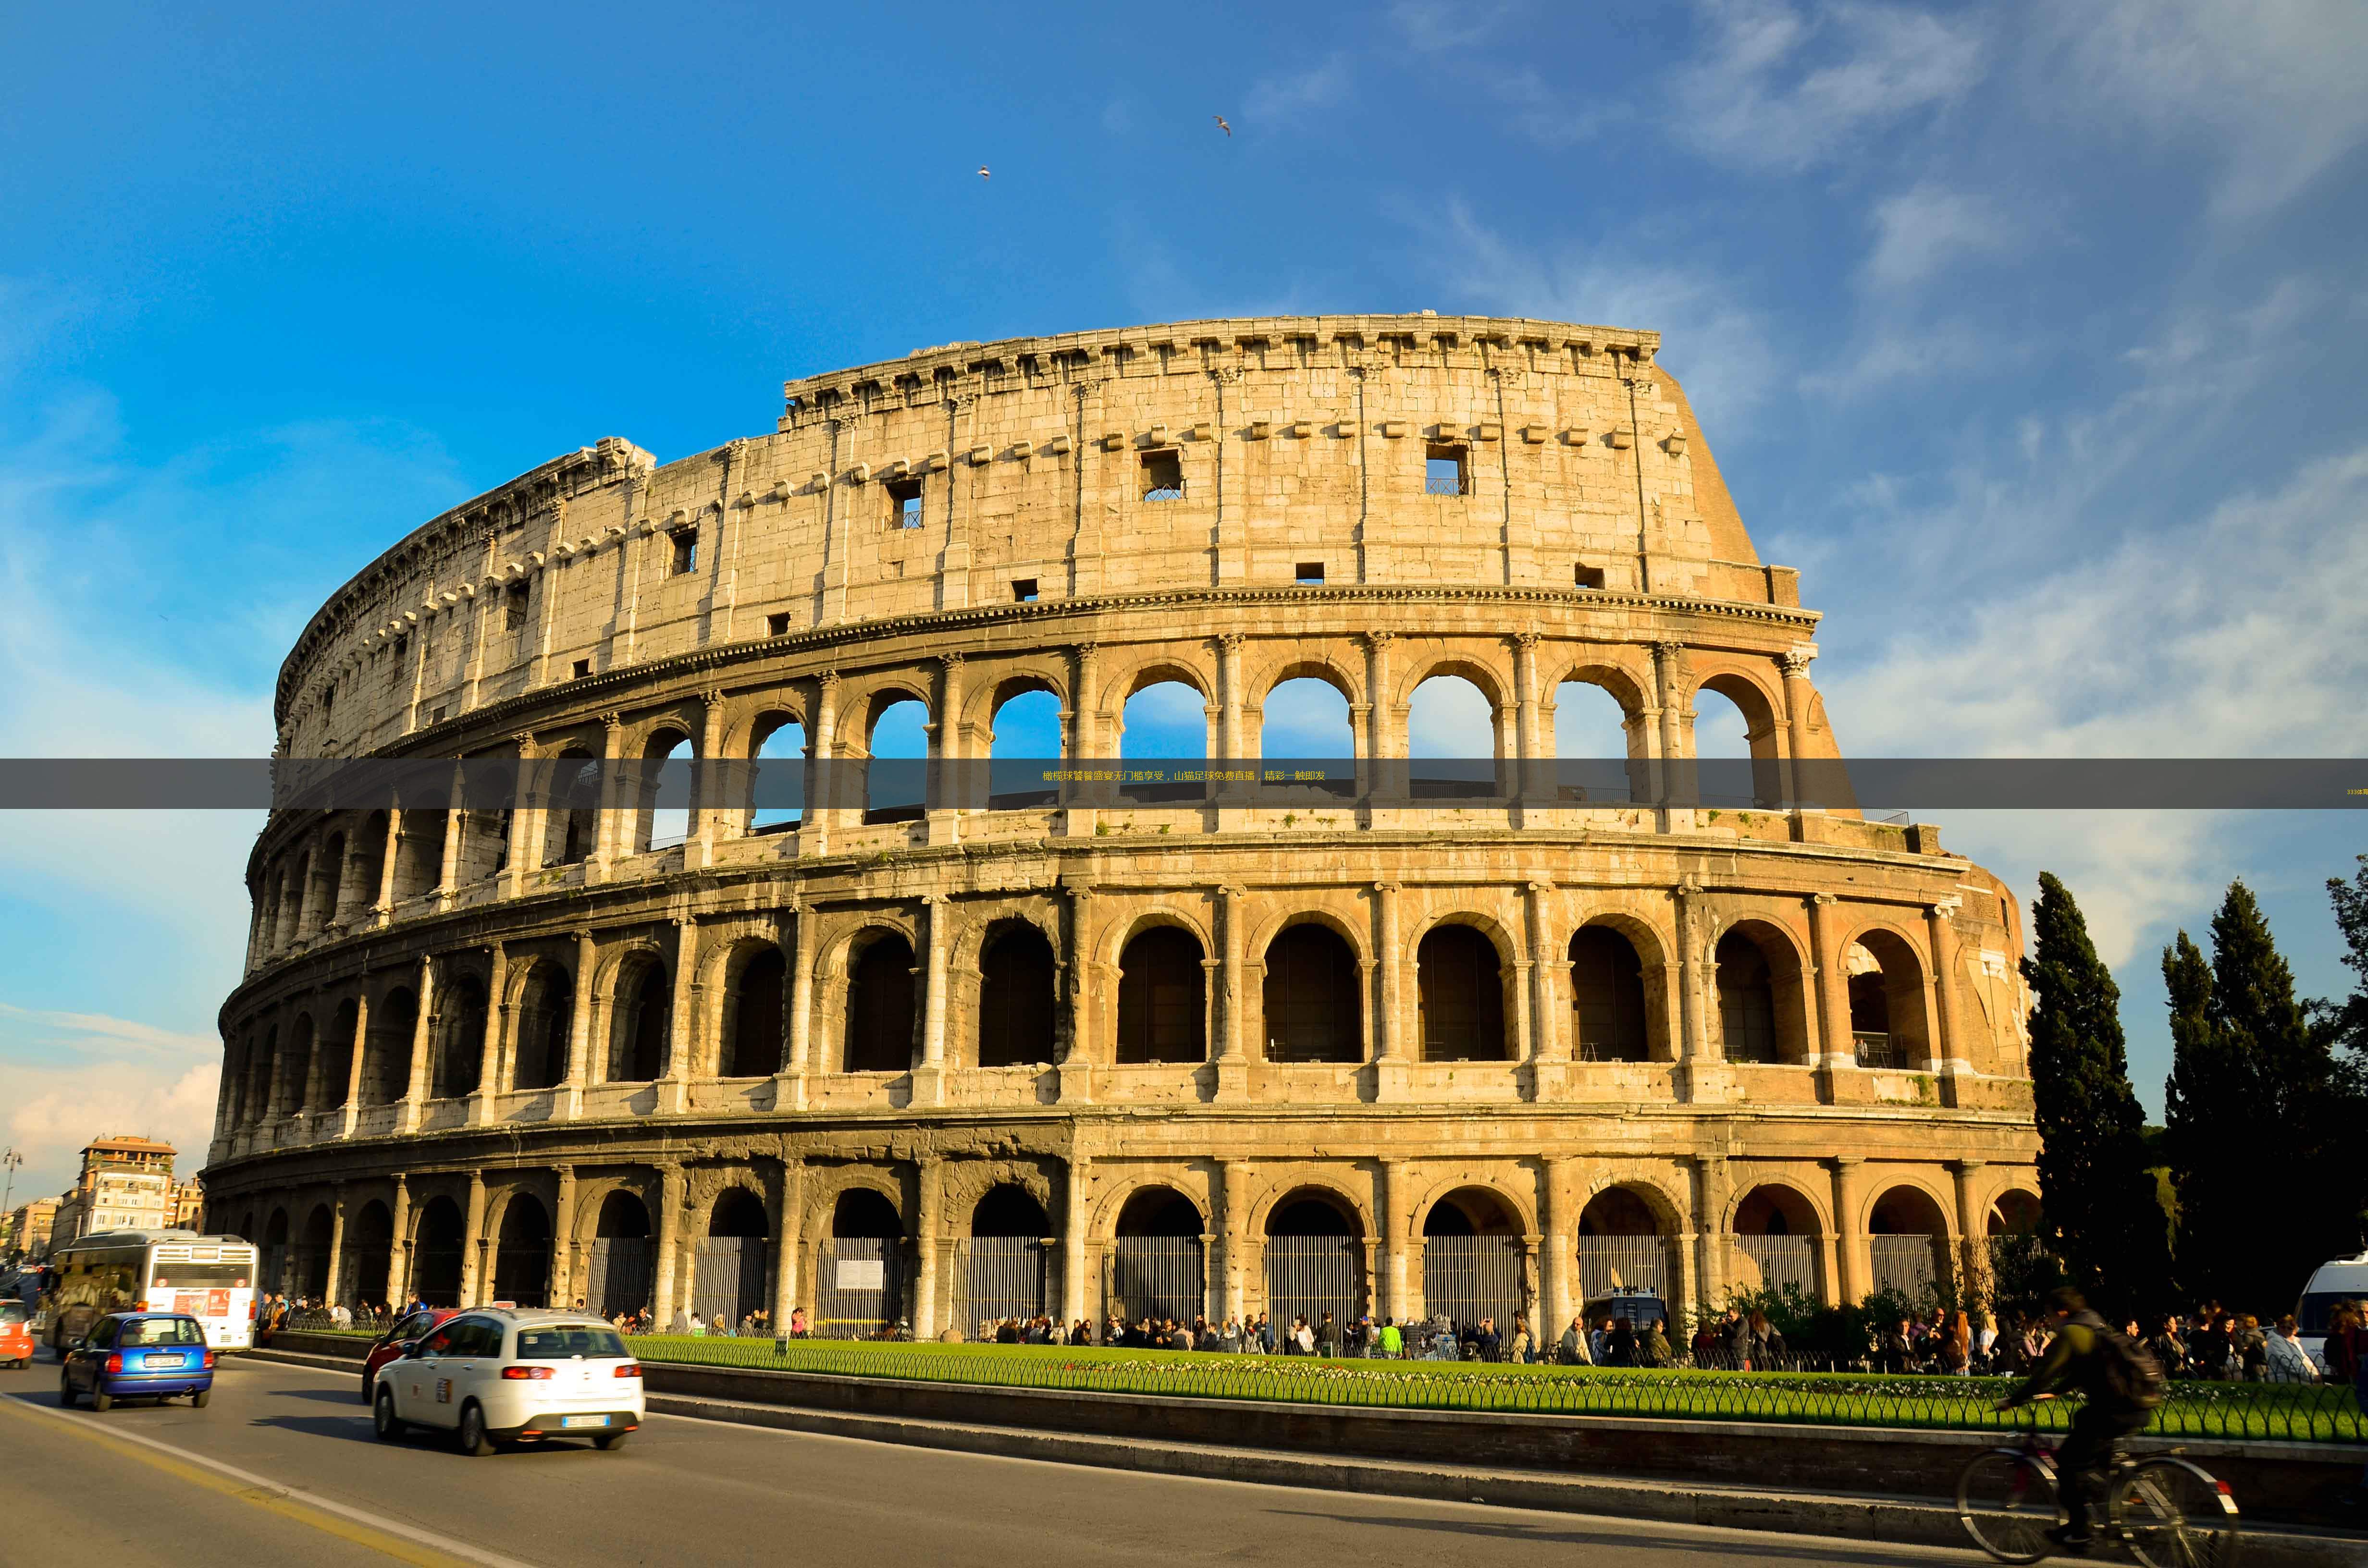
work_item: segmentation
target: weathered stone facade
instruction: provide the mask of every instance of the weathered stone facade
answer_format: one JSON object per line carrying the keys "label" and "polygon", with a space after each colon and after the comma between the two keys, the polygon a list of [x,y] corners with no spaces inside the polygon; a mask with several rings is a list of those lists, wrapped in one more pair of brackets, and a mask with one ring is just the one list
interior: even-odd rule
{"label": "weathered stone facade", "polygon": [[[780,1314],[836,1286],[842,1256],[883,1262],[881,1314],[971,1329],[983,1251],[1022,1254],[1034,1214],[1047,1311],[1098,1315],[1145,1224],[1167,1237],[1212,1314],[1315,1301],[1398,1316],[1476,1298],[1440,1271],[1492,1235],[1514,1278],[1480,1294],[1556,1323],[1616,1274],[1691,1303],[1787,1269],[1830,1299],[1893,1277],[1909,1236],[1944,1258],[2028,1212],[2034,1191],[2017,909],[1997,879],[1941,849],[1937,833],[1833,812],[1661,809],[1516,795],[1440,810],[1324,795],[1289,810],[1215,795],[1149,805],[813,812],[784,827],[721,800],[695,802],[680,844],[654,844],[650,810],[276,815],[254,850],[249,971],[222,1009],[226,1066],[207,1183],[211,1222],[262,1240],[297,1290],[622,1301],[644,1288],[662,1317],[738,1266]],[[985,756],[1005,702],[1052,692],[1070,758],[1115,757],[1127,699],[1170,679],[1201,695],[1211,756],[1257,757],[1268,692],[1311,676],[1345,697],[1359,757],[1403,757],[1416,686],[1458,675],[1488,699],[1501,758],[1552,756],[1554,693],[1575,681],[1617,699],[1633,758],[1691,756],[1697,694],[1732,699],[1763,759],[1839,756],[1809,675],[1815,627],[1789,570],[1759,562],[1654,334],[1429,315],[1225,321],[966,346],[790,384],[779,431],[662,466],[620,440],[563,457],[434,520],[341,588],[306,630],[279,679],[280,749],[303,756],[746,757],[788,733],[815,759],[860,759],[890,703],[926,703],[934,756]],[[1270,1230],[1338,1237],[1347,1294],[1276,1289]]]}

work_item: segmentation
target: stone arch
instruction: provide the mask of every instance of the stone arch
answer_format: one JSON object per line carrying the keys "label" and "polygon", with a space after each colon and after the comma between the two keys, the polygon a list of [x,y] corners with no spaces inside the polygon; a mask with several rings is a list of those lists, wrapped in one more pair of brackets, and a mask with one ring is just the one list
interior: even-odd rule
{"label": "stone arch", "polygon": [[767,1077],[780,1071],[785,1052],[785,1031],[790,985],[788,965],[778,940],[745,936],[725,947],[719,968],[720,1007],[715,1038],[714,1075],[726,1078]]}
{"label": "stone arch", "polygon": [[312,1206],[301,1229],[296,1233],[291,1260],[290,1289],[295,1295],[319,1302],[326,1300],[334,1229],[334,1221],[328,1204],[316,1202]]}
{"label": "stone arch", "polygon": [[771,1206],[753,1174],[736,1172],[727,1174],[693,1219],[695,1233],[717,1237],[768,1237],[775,1233]]}
{"label": "stone arch", "polygon": [[[1702,697],[1709,695],[1723,699],[1740,715],[1750,767],[1750,786],[1747,794],[1727,783],[1722,770],[1714,770],[1701,781],[1702,800],[1711,807],[1759,806],[1770,808],[1782,802],[1782,783],[1778,763],[1782,749],[1782,703],[1756,675],[1729,666],[1708,673],[1697,681],[1690,705],[1696,710],[1695,726],[1700,726]],[[1690,748],[1700,756],[1699,744]]]}
{"label": "stone arch", "polygon": [[[1721,1228],[1733,1234],[1779,1234],[1828,1236],[1834,1234],[1826,1199],[1814,1188],[1788,1176],[1773,1175],[1737,1184],[1719,1221]],[[1778,1221],[1770,1216],[1781,1217],[1781,1228],[1771,1229]]]}
{"label": "stone arch", "polygon": [[1672,1310],[1679,1272],[1672,1255],[1687,1227],[1683,1206],[1656,1180],[1634,1176],[1611,1179],[1590,1194],[1581,1210],[1576,1240],[1581,1303],[1591,1302],[1619,1291],[1648,1291]]}
{"label": "stone arch", "polygon": [[743,734],[743,756],[764,767],[763,788],[768,798],[779,795],[781,782],[774,774],[784,769],[797,785],[798,805],[761,804],[756,798],[760,783],[753,769],[747,781],[747,794],[740,803],[741,831],[746,834],[784,830],[803,823],[805,761],[811,751],[811,731],[801,710],[770,699],[750,717]]}
{"label": "stone arch", "polygon": [[1880,920],[1862,924],[1841,943],[1854,1054],[1861,1066],[1927,1071],[1931,1065],[1931,1039],[1926,1011],[1928,969],[1918,943],[1896,928]]}
{"label": "stone arch", "polygon": [[362,1203],[348,1222],[345,1234],[345,1254],[339,1268],[343,1300],[350,1303],[401,1306],[388,1301],[389,1266],[393,1233],[391,1211],[384,1201],[373,1199]]}
{"label": "stone arch", "polygon": [[1206,963],[1210,949],[1190,923],[1155,912],[1137,919],[1117,954],[1117,1005],[1112,1010],[1112,1062],[1118,1064],[1187,1063],[1206,1060],[1208,1040]]}
{"label": "stone arch", "polygon": [[520,1307],[547,1306],[553,1247],[552,1219],[541,1197],[522,1188],[508,1195],[495,1226],[492,1293],[495,1299],[516,1301]]}
{"label": "stone arch", "polygon": [[407,1095],[418,1007],[416,994],[408,986],[397,985],[388,990],[370,1013],[365,1043],[362,1099],[365,1106],[382,1106],[399,1103]]}
{"label": "stone arch", "polygon": [[1465,653],[1442,651],[1427,656],[1408,658],[1406,668],[1398,674],[1394,700],[1401,704],[1410,704],[1422,686],[1435,679],[1461,679],[1472,684],[1494,712],[1510,707],[1511,678],[1508,672]]}
{"label": "stone arch", "polygon": [[1259,1039],[1268,1062],[1351,1064],[1366,1059],[1365,982],[1359,937],[1352,926],[1329,911],[1307,910],[1272,921],[1259,949]]}
{"label": "stone arch", "polygon": [[285,947],[307,935],[302,928],[302,915],[310,881],[312,860],[308,851],[299,848],[283,857],[281,876],[282,900],[279,946]]}
{"label": "stone arch", "polygon": [[[1326,1177],[1297,1175],[1272,1183],[1250,1207],[1245,1229],[1249,1235],[1269,1237],[1281,1233],[1342,1233],[1361,1239],[1380,1234],[1370,1204],[1348,1190],[1342,1183]],[[1332,1208],[1345,1227],[1338,1233],[1276,1232],[1274,1225],[1293,1205],[1310,1201]],[[1306,1222],[1296,1219],[1292,1223]]]}
{"label": "stone arch", "polygon": [[1713,948],[1721,1046],[1726,1062],[1806,1064],[1810,1056],[1809,1021],[1813,990],[1805,953],[1783,924],[1746,915],[1730,922],[1720,931]]}
{"label": "stone arch", "polygon": [[1053,1223],[1044,1199],[1021,1183],[1005,1180],[992,1183],[971,1207],[967,1231],[972,1237],[987,1236],[1041,1239],[1053,1235]]}
{"label": "stone arch", "polygon": [[274,1206],[266,1220],[261,1244],[259,1278],[263,1290],[284,1291],[289,1288],[287,1277],[290,1260],[290,1221],[285,1208]]}
{"label": "stone arch", "polygon": [[1053,942],[1037,923],[1023,916],[1008,915],[988,923],[979,937],[976,1063],[979,1067],[1011,1067],[1052,1062],[1056,1053],[1059,1009],[1058,990],[1059,965]]}
{"label": "stone arch", "polygon": [[1632,918],[1596,916],[1576,927],[1564,954],[1569,969],[1572,1045],[1575,1059],[1585,1062],[1639,1062],[1673,1059],[1661,984],[1646,983],[1648,973],[1658,981],[1661,965],[1647,961],[1636,937],[1652,940],[1650,931]]}
{"label": "stone arch", "polygon": [[908,1233],[903,1217],[907,1207],[903,1187],[894,1173],[874,1166],[843,1166],[816,1183],[806,1196],[801,1230],[807,1235],[827,1237],[837,1233],[842,1211],[858,1216],[878,1212],[871,1206],[875,1199],[894,1221],[894,1234],[900,1237]]}
{"label": "stone arch", "polygon": [[556,1087],[565,1080],[571,1057],[575,992],[574,978],[567,965],[541,957],[525,966],[516,992],[515,1034],[511,1045],[511,1090],[540,1090]]}
{"label": "stone arch", "polygon": [[1720,1223],[1731,1237],[1728,1278],[1732,1288],[1747,1290],[1761,1290],[1817,1300],[1834,1292],[1824,1288],[1824,1256],[1834,1238],[1816,1195],[1790,1180],[1773,1176],[1745,1187],[1732,1201]]}
{"label": "stone arch", "polygon": [[359,1011],[357,1000],[349,996],[340,1000],[333,1013],[330,1025],[319,1042],[320,1063],[318,1109],[338,1109],[347,1104],[354,1062]]}
{"label": "stone arch", "polygon": [[541,864],[547,867],[577,864],[589,858],[598,842],[600,763],[598,752],[581,744],[569,745],[551,759],[548,802]]}
{"label": "stone arch", "polygon": [[290,1024],[283,1066],[277,1075],[281,1104],[279,1108],[283,1114],[302,1115],[313,1109],[313,1079],[315,1051],[315,1026],[309,1011],[300,1011]]}
{"label": "stone arch", "polygon": [[1261,676],[1246,676],[1245,684],[1258,695],[1244,706],[1247,722],[1257,736],[1256,754],[1269,757],[1346,758],[1358,753],[1357,717],[1362,682],[1327,656],[1300,652]]}
{"label": "stone arch", "polygon": [[450,979],[437,990],[430,1037],[431,1098],[464,1097],[478,1089],[488,1006],[485,983],[472,972],[464,972]]}
{"label": "stone arch", "polygon": [[313,926],[316,931],[324,931],[336,923],[343,897],[347,854],[347,838],[343,830],[334,830],[325,836],[315,862],[315,885],[313,890],[319,913]]}
{"label": "stone arch", "polygon": [[579,1216],[589,1219],[591,1234],[585,1245],[586,1267],[579,1290],[588,1310],[605,1317],[637,1312],[651,1305],[655,1274],[656,1228],[652,1224],[650,1195],[636,1180],[616,1176],[578,1198]]}
{"label": "stone arch", "polygon": [[661,780],[655,771],[660,764],[699,759],[698,725],[669,715],[650,725],[634,752],[644,770],[636,780],[633,806],[632,849],[634,854],[669,848],[688,838],[690,830],[691,791],[688,785]]}
{"label": "stone arch", "polygon": [[1099,1212],[1089,1233],[1110,1240],[1123,1235],[1197,1237],[1213,1233],[1212,1222],[1203,1203],[1192,1197],[1186,1185],[1171,1176],[1147,1175],[1102,1195],[1097,1205]]}
{"label": "stone arch", "polygon": [[277,1024],[266,1025],[260,1050],[249,1053],[246,1095],[247,1119],[251,1125],[272,1118],[279,1050],[279,1032]]}
{"label": "stone arch", "polygon": [[2044,1224],[2044,1210],[2039,1195],[2028,1187],[2018,1185],[2010,1185],[1998,1191],[1987,1207],[1986,1221],[1990,1236],[2040,1234]]}
{"label": "stone arch", "polygon": [[[928,762],[944,756],[945,736],[928,692],[916,691],[894,676],[873,687],[859,731],[848,738],[856,744],[842,748],[842,755],[863,762],[863,823],[882,824],[920,820],[928,807]],[[905,755],[906,743],[896,736],[908,724],[918,731],[918,756]],[[888,755],[891,745],[898,748],[897,755]]]}
{"label": "stone arch", "polygon": [[601,1081],[610,1083],[649,1083],[664,1075],[672,1026],[672,977],[667,960],[653,945],[636,944],[617,958],[611,969],[609,1019]]}
{"label": "stone arch", "polygon": [[460,1306],[463,1255],[467,1241],[463,1213],[457,1200],[445,1193],[427,1198],[417,1209],[413,1225],[412,1294],[432,1306]]}
{"label": "stone arch", "polygon": [[848,1073],[903,1073],[910,1070],[916,1053],[920,998],[915,978],[915,948],[909,937],[891,926],[871,926],[855,934],[847,944],[846,999],[842,1067]]}
{"label": "stone arch", "polygon": [[1440,1177],[1417,1196],[1407,1215],[1412,1235],[1458,1234],[1489,1234],[1519,1237],[1535,1233],[1536,1227],[1531,1207],[1515,1194],[1492,1182],[1461,1174]]}
{"label": "stone arch", "polygon": [[1135,665],[1117,668],[1104,677],[1102,710],[1114,715],[1122,713],[1125,703],[1150,687],[1169,682],[1183,684],[1201,698],[1204,704],[1214,702],[1214,676],[1188,661],[1179,661],[1168,653],[1150,655]]}
{"label": "stone arch", "polygon": [[1949,1258],[1953,1249],[1949,1200],[1917,1176],[1901,1173],[1866,1200],[1864,1231],[1870,1267],[1869,1281],[1875,1291],[1894,1291],[1919,1302],[1936,1284],[1950,1278]]}
{"label": "stone arch", "polygon": [[1483,914],[1458,911],[1443,914],[1421,925],[1414,945],[1417,1028],[1423,1061],[1509,1061],[1517,1054],[1508,1022],[1517,1014],[1508,994],[1517,978],[1517,951],[1499,923]]}

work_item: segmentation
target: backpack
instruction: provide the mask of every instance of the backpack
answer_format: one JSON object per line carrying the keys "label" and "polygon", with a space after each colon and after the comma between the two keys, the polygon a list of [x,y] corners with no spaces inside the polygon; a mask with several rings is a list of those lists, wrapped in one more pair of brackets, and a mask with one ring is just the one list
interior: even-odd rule
{"label": "backpack", "polygon": [[2131,1409],[2152,1409],[2162,1402],[2168,1392],[2168,1381],[2159,1362],[2146,1346],[2089,1314],[2084,1314],[2094,1339],[2097,1392]]}

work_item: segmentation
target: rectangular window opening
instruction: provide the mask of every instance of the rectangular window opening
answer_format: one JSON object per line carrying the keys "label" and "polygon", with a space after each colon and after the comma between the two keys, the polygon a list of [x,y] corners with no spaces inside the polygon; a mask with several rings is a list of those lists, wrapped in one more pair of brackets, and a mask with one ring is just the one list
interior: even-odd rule
{"label": "rectangular window opening", "polygon": [[1425,494],[1436,496],[1463,496],[1470,494],[1468,448],[1457,443],[1430,442],[1426,444]]}
{"label": "rectangular window opening", "polygon": [[591,661],[587,659],[577,659],[573,664],[573,675],[575,678],[587,677],[592,672]]}
{"label": "rectangular window opening", "polygon": [[448,711],[447,708],[439,706],[432,710],[429,722],[432,724],[439,724],[444,722]]}
{"label": "rectangular window opening", "polygon": [[787,612],[770,614],[768,618],[768,631],[770,636],[783,636],[790,631],[790,617]]}
{"label": "rectangular window opening", "polygon": [[1039,597],[1039,582],[1035,579],[1014,580],[1011,584],[1016,602],[1035,602]]}
{"label": "rectangular window opening", "polygon": [[1326,579],[1325,562],[1303,562],[1295,565],[1295,582],[1301,585],[1322,585]]}
{"label": "rectangular window opening", "polygon": [[671,570],[673,574],[686,574],[695,570],[697,563],[698,531],[694,529],[682,529],[672,534],[672,554]]}
{"label": "rectangular window opening", "polygon": [[529,592],[527,585],[519,584],[507,587],[505,597],[506,628],[511,631],[518,631],[525,629],[528,623]]}
{"label": "rectangular window opening", "polygon": [[1181,470],[1180,452],[1174,449],[1157,449],[1142,453],[1143,500],[1149,502],[1181,500],[1185,496],[1185,483]]}
{"label": "rectangular window opening", "polygon": [[916,528],[922,526],[922,482],[917,478],[887,481],[883,486],[888,498],[890,528]]}
{"label": "rectangular window opening", "polygon": [[1575,566],[1575,585],[1580,588],[1600,590],[1605,587],[1605,573],[1602,567],[1579,564]]}

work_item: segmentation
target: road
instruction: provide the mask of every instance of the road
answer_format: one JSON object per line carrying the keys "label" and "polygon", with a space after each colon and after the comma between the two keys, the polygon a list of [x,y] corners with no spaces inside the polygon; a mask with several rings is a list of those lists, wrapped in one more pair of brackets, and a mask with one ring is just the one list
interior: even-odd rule
{"label": "road", "polygon": [[129,1568],[255,1568],[255,1563],[545,1565],[837,1562],[1027,1568],[1102,1568],[1114,1563],[1354,1565],[1358,1568],[1577,1564],[1887,1568],[1971,1561],[1967,1553],[1111,1471],[655,1416],[619,1451],[558,1443],[469,1460],[432,1437],[383,1446],[374,1438],[355,1375],[233,1358],[218,1378],[211,1405],[60,1410],[48,1352],[27,1372],[0,1371],[0,1563],[103,1561]]}

